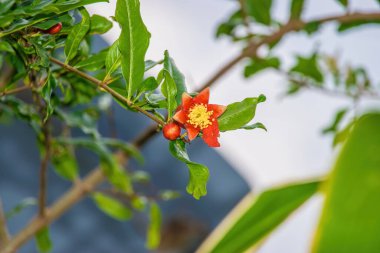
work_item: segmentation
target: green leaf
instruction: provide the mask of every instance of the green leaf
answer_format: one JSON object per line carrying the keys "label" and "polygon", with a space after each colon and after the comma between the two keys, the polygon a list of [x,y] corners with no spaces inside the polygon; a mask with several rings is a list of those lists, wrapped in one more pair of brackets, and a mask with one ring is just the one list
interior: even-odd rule
{"label": "green leaf", "polygon": [[362,21],[348,22],[347,24],[347,22],[339,24],[338,29],[339,32],[344,32],[351,29],[361,28],[362,26],[369,25],[379,25],[380,23],[380,21],[378,20],[364,20],[366,21]]}
{"label": "green leaf", "polygon": [[177,104],[181,104],[182,102],[182,93],[187,92],[184,75],[180,72],[175,63],[173,59],[169,56],[169,52],[165,50],[164,59],[164,69],[168,71],[173,79],[176,85],[177,94],[176,96],[176,100]]}
{"label": "green leaf", "polygon": [[318,62],[318,55],[315,53],[308,57],[304,57],[298,56],[297,59],[297,64],[289,71],[291,72],[298,73],[310,78],[311,78],[321,84],[324,80],[324,78],[320,69]]}
{"label": "green leaf", "polygon": [[316,181],[296,183],[267,190],[261,194],[256,199],[250,192],[243,200],[231,213],[226,219],[230,225],[223,228],[217,228],[218,238],[211,236],[201,247],[199,252],[221,253],[228,252],[248,252],[254,246],[259,244],[277,227],[283,222],[296,210],[312,196],[316,193],[321,182],[317,180]]}
{"label": "green leaf", "polygon": [[244,75],[246,78],[256,74],[257,73],[263,70],[270,68],[278,69],[280,66],[280,62],[279,58],[275,57],[269,57],[271,58],[266,58],[252,59],[249,65],[245,67],[244,74]]}
{"label": "green leaf", "polygon": [[56,143],[55,142],[52,146],[52,158],[51,160],[54,168],[57,174],[66,179],[72,181],[77,178],[78,174],[78,165],[74,155],[73,152],[68,145],[64,145]]}
{"label": "green leaf", "polygon": [[272,0],[246,0],[247,8],[248,15],[249,15],[255,19],[256,21],[265,25],[270,25],[271,23],[271,14]]}
{"label": "green leaf", "polygon": [[4,14],[5,13],[9,11],[14,4],[17,1],[13,0],[2,0],[0,3],[0,15]]}
{"label": "green leaf", "polygon": [[266,99],[264,95],[260,95],[259,97],[247,98],[240,102],[236,102],[228,105],[226,110],[218,119],[219,128],[221,132],[239,129],[247,124],[254,118],[257,104],[265,101]]}
{"label": "green leaf", "polygon": [[64,52],[66,56],[66,63],[67,63],[74,58],[77,54],[79,46],[82,41],[85,37],[89,30],[90,26],[90,17],[86,9],[82,8],[81,7],[80,12],[82,16],[82,21],[74,26],[68,36],[65,45]]}
{"label": "green leaf", "polygon": [[35,237],[36,239],[37,247],[38,251],[42,253],[46,253],[51,251],[53,246],[50,238],[48,226],[43,228],[37,232]]}
{"label": "green leaf", "polygon": [[53,73],[49,72],[47,80],[42,88],[41,92],[42,96],[45,101],[47,106],[47,110],[46,115],[44,120],[48,120],[47,119],[54,111],[54,107],[51,98],[53,91],[56,87],[57,86],[57,82],[55,78],[52,74]]}
{"label": "green leaf", "polygon": [[116,148],[123,151],[123,152],[129,156],[134,158],[141,164],[143,164],[144,160],[144,158],[139,150],[133,145],[120,140],[115,139],[111,139],[103,138],[101,142],[110,147]]}
{"label": "green leaf", "polygon": [[161,237],[161,229],[162,217],[160,208],[157,203],[153,202],[151,202],[150,207],[149,218],[150,216],[150,223],[147,232],[147,238],[146,247],[149,249],[155,249],[159,246]]}
{"label": "green leaf", "polygon": [[378,240],[380,232],[380,204],[379,200],[380,192],[380,134],[379,130],[380,120],[380,113],[363,115],[356,123],[352,131],[342,149],[331,174],[325,190],[326,197],[321,216],[318,228],[315,234],[314,243],[311,252],[317,253],[328,252],[380,252],[380,241]]}
{"label": "green leaf", "polygon": [[92,197],[99,209],[105,213],[106,214],[113,218],[121,221],[125,221],[129,220],[132,216],[132,211],[127,207],[116,199],[108,196],[99,192],[92,194]]}
{"label": "green leaf", "polygon": [[105,62],[106,70],[106,77],[105,75],[104,81],[108,81],[111,77],[112,74],[120,67],[121,63],[121,54],[119,48],[119,40],[116,40],[113,44],[108,51]]}
{"label": "green leaf", "polygon": [[12,218],[16,215],[18,214],[26,208],[33,206],[37,206],[38,204],[38,203],[37,199],[33,198],[26,198],[24,199],[9,211],[5,214],[6,219],[8,220]]}
{"label": "green leaf", "polygon": [[149,91],[153,91],[157,89],[159,85],[159,84],[155,78],[153,77],[149,77],[143,81],[141,87],[140,93],[148,92]]}
{"label": "green leaf", "polygon": [[112,28],[113,24],[113,23],[106,18],[102,16],[98,15],[94,14],[96,15],[91,16],[90,21],[90,28],[89,33],[92,34],[103,34],[110,30]]}
{"label": "green leaf", "polygon": [[160,64],[162,64],[162,61],[156,62],[158,61],[146,60],[145,63],[145,72]]}
{"label": "green leaf", "polygon": [[168,71],[164,69],[162,72],[164,79],[164,81],[161,87],[161,91],[164,96],[166,97],[167,101],[168,119],[172,118],[173,111],[177,108],[176,95],[177,97],[177,88],[176,84],[174,80]]}
{"label": "green leaf", "polygon": [[304,8],[304,4],[305,0],[292,0],[291,5],[291,11],[290,18],[293,19],[297,20],[300,19],[302,12]]}
{"label": "green leaf", "polygon": [[343,6],[346,8],[347,8],[349,2],[347,1],[349,0],[335,0],[338,2]]}
{"label": "green leaf", "polygon": [[343,108],[345,109],[342,109],[337,112],[333,121],[329,126],[325,127],[322,131],[323,134],[330,133],[336,133],[339,129],[338,130],[339,125],[346,114],[349,111],[348,108]]}
{"label": "green leaf", "polygon": [[256,129],[259,128],[264,130],[267,131],[266,127],[262,124],[262,123],[258,122],[250,125],[248,125],[241,127],[241,129],[250,130]]}
{"label": "green leaf", "polygon": [[118,0],[117,3],[115,16],[117,21],[121,27],[121,32],[119,40],[119,48],[122,56],[121,61],[123,75],[127,82],[127,98],[130,99],[139,89],[144,76],[145,64],[145,55],[149,45],[150,35],[142,20],[140,12],[140,4],[138,0]]}
{"label": "green leaf", "polygon": [[8,52],[12,54],[16,53],[15,52],[13,48],[9,42],[2,40],[0,40],[0,52]]}
{"label": "green leaf", "polygon": [[207,184],[209,176],[209,171],[207,167],[201,164],[191,161],[188,156],[186,149],[185,144],[182,140],[174,140],[176,141],[171,141],[169,145],[169,149],[172,155],[179,160],[183,162],[188,166],[189,170],[189,182],[187,186],[187,192],[197,199],[207,194]]}
{"label": "green leaf", "polygon": [[108,56],[108,51],[106,50],[104,50],[100,52],[91,56],[88,58],[76,64],[75,67],[79,69],[83,69],[89,71],[96,71],[102,69],[105,65],[105,61],[107,54]]}
{"label": "green leaf", "polygon": [[234,36],[234,33],[237,28],[238,27],[244,23],[241,10],[239,10],[232,13],[232,14],[227,21],[224,22],[219,25],[216,31],[216,37],[218,38],[222,36],[222,35],[233,36]]}

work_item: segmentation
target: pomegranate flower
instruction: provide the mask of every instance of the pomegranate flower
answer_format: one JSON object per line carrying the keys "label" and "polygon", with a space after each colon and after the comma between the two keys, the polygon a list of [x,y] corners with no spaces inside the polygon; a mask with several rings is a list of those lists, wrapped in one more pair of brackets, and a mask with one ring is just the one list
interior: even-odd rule
{"label": "pomegranate flower", "polygon": [[185,128],[186,128],[189,140],[191,141],[197,137],[200,132],[202,132],[202,137],[206,144],[211,147],[219,147],[220,145],[218,141],[219,133],[219,128],[217,118],[223,114],[226,109],[226,106],[213,104],[209,104],[209,88],[206,88],[193,98],[188,93],[183,93],[182,98],[182,103],[179,107],[177,113],[173,116],[174,120],[180,123]]}

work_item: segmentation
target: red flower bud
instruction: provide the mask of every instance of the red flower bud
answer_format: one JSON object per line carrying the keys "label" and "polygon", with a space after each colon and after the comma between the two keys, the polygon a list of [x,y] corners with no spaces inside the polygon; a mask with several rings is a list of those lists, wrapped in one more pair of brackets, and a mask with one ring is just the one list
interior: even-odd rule
{"label": "red flower bud", "polygon": [[180,138],[181,130],[181,129],[179,125],[175,123],[172,123],[174,122],[166,124],[163,128],[163,134],[166,139],[171,140],[176,140],[179,136]]}
{"label": "red flower bud", "polygon": [[48,29],[43,31],[44,33],[48,33],[52,35],[56,34],[60,32],[62,28],[62,23],[59,23],[55,25]]}

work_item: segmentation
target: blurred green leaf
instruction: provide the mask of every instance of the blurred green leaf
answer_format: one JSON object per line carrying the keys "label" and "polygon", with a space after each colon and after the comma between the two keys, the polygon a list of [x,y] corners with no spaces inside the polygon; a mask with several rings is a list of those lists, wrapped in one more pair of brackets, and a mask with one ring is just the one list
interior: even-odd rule
{"label": "blurred green leaf", "polygon": [[26,208],[33,206],[34,206],[38,205],[38,201],[34,198],[26,198],[24,199],[9,211],[5,214],[6,219],[8,220],[12,218],[18,214]]}
{"label": "blurred green leaf", "polygon": [[304,203],[317,192],[320,184],[319,180],[314,181],[295,183],[280,187],[270,189],[262,193],[256,198],[250,194],[246,197],[226,219],[232,224],[230,226],[222,228],[216,228],[220,238],[209,238],[202,246],[198,252],[203,253],[207,252],[212,253],[241,252],[245,252],[254,246],[259,244],[276,228]]}
{"label": "blurred green leaf", "polygon": [[90,28],[89,33],[92,34],[103,34],[110,30],[112,28],[113,24],[113,23],[106,18],[102,16],[98,15],[94,14],[96,15],[91,16],[90,21]]}
{"label": "blurred green leaf", "polygon": [[160,208],[157,203],[153,202],[151,202],[150,206],[150,210],[149,214],[150,218],[150,223],[147,232],[147,238],[146,247],[149,249],[155,249],[159,246],[160,242],[161,234],[161,229],[162,217]]}
{"label": "blurred green leaf", "polygon": [[347,8],[349,2],[347,1],[349,0],[335,0],[338,2],[343,6],[346,8]]}
{"label": "blurred green leaf", "polygon": [[65,62],[67,63],[74,58],[77,54],[79,46],[82,41],[85,37],[89,30],[90,26],[90,17],[86,9],[82,8],[81,7],[80,11],[82,18],[81,22],[75,25],[68,36],[65,45],[64,52],[66,56],[66,60]]}
{"label": "blurred green leaf", "polygon": [[220,24],[217,29],[216,34],[217,39],[223,35],[232,36],[234,36],[234,33],[238,26],[243,24],[243,20],[241,10],[238,10],[231,15],[228,20]]}
{"label": "blurred green leaf", "polygon": [[247,98],[240,102],[236,102],[228,105],[226,110],[218,119],[219,128],[221,132],[239,129],[247,124],[254,118],[257,104],[265,101],[266,99],[264,95],[260,95],[259,97]]}
{"label": "blurred green leaf", "polygon": [[263,70],[270,68],[278,69],[280,66],[280,62],[279,58],[275,57],[270,57],[268,58],[264,58],[252,59],[250,63],[245,68],[244,72],[244,76],[247,78]]}
{"label": "blurred green leaf", "polygon": [[179,160],[183,162],[188,166],[189,170],[189,182],[187,186],[187,192],[197,199],[207,194],[207,184],[209,176],[209,171],[207,167],[201,164],[191,161],[188,156],[186,149],[185,144],[182,140],[178,140],[174,141],[171,141],[169,145],[169,149],[172,155]]}
{"label": "blurred green leaf", "polygon": [[37,247],[38,251],[42,253],[47,253],[51,251],[53,247],[53,246],[52,242],[50,238],[49,231],[48,227],[45,227],[38,231],[35,236],[37,245]]}
{"label": "blurred green leaf", "polygon": [[46,103],[47,107],[46,115],[44,120],[45,120],[54,112],[54,108],[51,97],[52,97],[53,92],[57,85],[57,82],[55,78],[52,74],[53,73],[49,72],[47,79],[43,87],[42,86],[41,93],[43,98]]}
{"label": "blurred green leaf", "polygon": [[331,174],[325,190],[326,197],[321,217],[318,228],[315,234],[314,243],[311,252],[319,253],[326,252],[380,252],[380,241],[378,240],[380,232],[380,206],[379,202],[380,190],[380,133],[379,129],[380,123],[380,113],[363,115],[356,123],[352,131],[342,149]]}
{"label": "blurred green leaf", "polygon": [[52,146],[52,156],[51,160],[54,168],[57,174],[66,179],[72,181],[77,178],[78,174],[78,165],[75,157],[73,153],[73,152],[68,145],[64,145],[60,144],[54,142]]}
{"label": "blurred green leaf", "polygon": [[246,125],[242,127],[241,128],[241,129],[250,130],[256,129],[259,128],[264,130],[267,131],[266,127],[262,124],[262,123],[258,122],[250,125]]}
{"label": "blurred green leaf", "polygon": [[345,115],[346,115],[349,110],[347,107],[336,112],[336,114],[332,122],[329,126],[326,127],[322,130],[323,134],[330,133],[335,133],[339,130],[338,128]]}
{"label": "blurred green leaf", "polygon": [[324,80],[324,78],[320,69],[318,62],[318,55],[315,53],[308,57],[304,57],[298,56],[296,65],[289,71],[291,72],[298,73],[307,77],[311,78],[321,84]]}
{"label": "blurred green leaf", "polygon": [[338,29],[339,32],[344,32],[349,30],[363,27],[365,25],[379,25],[380,23],[380,21],[378,20],[367,20],[363,21],[347,22],[341,24],[339,24]]}
{"label": "blurred green leaf", "polygon": [[4,40],[0,40],[0,52],[8,52],[14,54],[15,52],[13,48],[10,43]]}
{"label": "blurred green leaf", "polygon": [[290,14],[290,18],[295,20],[300,19],[302,12],[304,8],[304,4],[305,0],[292,0],[291,3]]}
{"label": "blurred green leaf", "polygon": [[142,20],[140,12],[140,5],[139,0],[118,0],[116,8],[116,19],[121,27],[121,32],[119,40],[119,48],[122,56],[121,61],[123,75],[127,82],[127,98],[131,99],[138,90],[142,82],[145,70],[145,56],[148,46],[149,46],[150,34],[147,29]]}
{"label": "blurred green leaf", "polygon": [[272,0],[246,0],[247,9],[248,15],[249,15],[255,19],[256,21],[265,25],[270,25],[272,20],[271,19],[271,14]]}
{"label": "blurred green leaf", "polygon": [[132,211],[127,207],[119,201],[116,199],[108,196],[99,192],[97,192],[92,195],[93,199],[100,210],[111,217],[118,220],[123,221],[129,220],[132,216]]}

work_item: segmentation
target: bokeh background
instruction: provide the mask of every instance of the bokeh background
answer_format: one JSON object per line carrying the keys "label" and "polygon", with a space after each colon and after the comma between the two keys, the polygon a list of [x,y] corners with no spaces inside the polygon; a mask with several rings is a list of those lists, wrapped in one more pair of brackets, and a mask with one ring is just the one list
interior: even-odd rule
{"label": "bokeh background", "polygon": [[[244,63],[236,67],[212,87],[211,98],[212,103],[224,104],[239,101],[248,96],[266,95],[267,101],[258,107],[256,119],[267,126],[268,132],[257,130],[249,132],[242,130],[222,134],[220,149],[210,149],[201,142],[193,143],[190,148],[190,157],[209,166],[211,173],[208,196],[197,201],[186,195],[184,191],[187,180],[186,168],[170,156],[165,148],[166,142],[159,135],[143,149],[147,161],[143,167],[133,164],[137,169],[144,169],[151,173],[155,187],[180,190],[184,193],[181,199],[162,204],[165,222],[165,233],[174,237],[163,237],[167,252],[192,252],[202,239],[250,189],[257,192],[269,187],[291,181],[325,175],[334,161],[334,152],[331,146],[331,138],[321,135],[321,129],[328,124],[337,109],[350,104],[349,99],[333,97],[311,91],[305,91],[293,97],[283,97],[287,84],[286,80],[272,71],[265,71],[250,79],[243,79],[242,72]],[[228,0],[141,0],[141,9],[144,21],[152,35],[151,44],[147,58],[155,60],[162,59],[164,50],[168,49],[180,69],[185,75],[190,90],[194,90],[227,61],[239,53],[240,47],[225,39],[216,40],[214,35],[217,25],[238,7],[236,1]],[[139,216],[129,223],[119,223],[103,215],[89,199],[75,207],[50,229],[55,243],[53,252],[144,252],[144,227],[147,222],[145,217]],[[275,54],[281,56],[285,65],[291,65],[296,54],[305,55],[316,49],[327,54],[339,56],[342,62],[365,67],[374,81],[380,82],[380,58],[377,49],[380,29],[374,25],[337,35],[335,25],[328,25],[311,38],[304,34],[288,35],[275,50]],[[7,210],[27,196],[36,196],[38,183],[35,176],[38,170],[38,151],[33,149],[35,145],[33,133],[27,126],[20,123],[0,127],[0,192]],[[282,252],[305,253],[311,241],[313,228],[317,222],[322,199],[315,197],[288,219],[262,246],[259,253],[271,253]],[[117,129],[120,137],[127,140],[143,130],[150,123],[140,116],[134,116],[114,105],[117,121]],[[308,19],[334,14],[343,13],[343,9],[334,0],[309,0],[303,18]],[[51,191],[48,200],[52,201],[70,186],[51,173],[49,179]],[[109,4],[96,4],[89,7],[90,12],[113,17],[116,0],[111,0]],[[353,0],[350,10],[372,11],[379,8],[375,0]],[[79,154],[83,175],[98,162],[91,154],[80,149]],[[275,1],[273,10],[276,20],[287,20],[289,1]],[[11,232],[17,232],[35,211],[32,207],[10,222]],[[111,44],[120,34],[116,24],[113,29],[95,43],[100,47],[106,43]],[[376,102],[367,100],[359,104],[359,110],[365,110]],[[21,252],[35,252],[32,241]],[[100,126],[101,131],[108,131],[104,120]]]}

